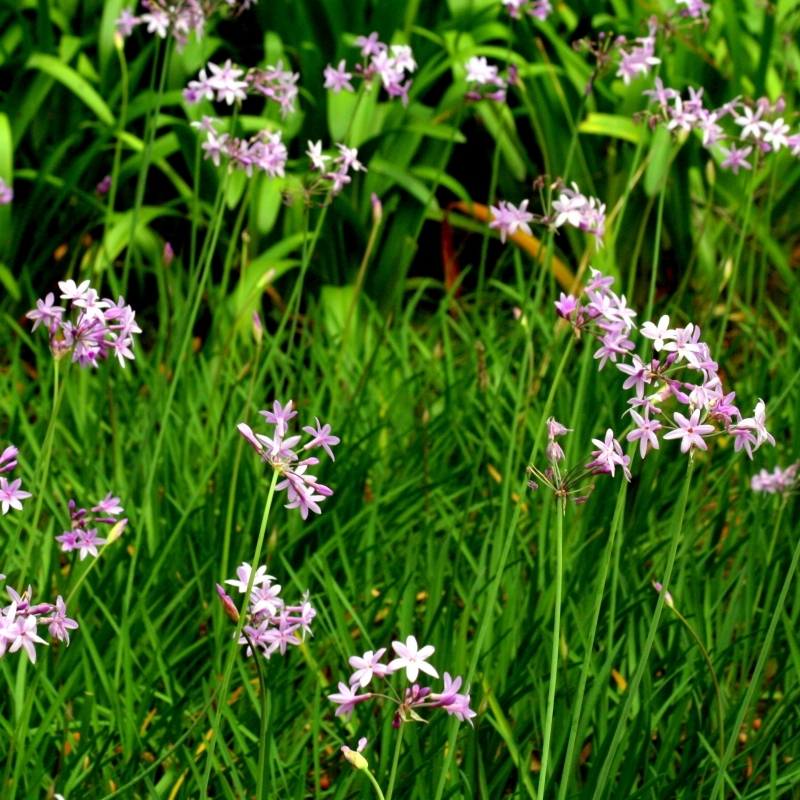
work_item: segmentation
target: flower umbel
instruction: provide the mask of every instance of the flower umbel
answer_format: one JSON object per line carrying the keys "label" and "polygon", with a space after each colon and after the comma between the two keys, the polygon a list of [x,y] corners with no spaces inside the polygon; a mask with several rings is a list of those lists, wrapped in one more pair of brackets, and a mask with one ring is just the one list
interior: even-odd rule
{"label": "flower umbel", "polygon": [[[271,465],[284,478],[275,486],[278,491],[286,489],[289,501],[285,508],[298,508],[303,519],[307,519],[309,512],[322,513],[318,504],[333,493],[331,489],[319,483],[316,477],[307,473],[308,467],[319,464],[319,458],[310,456],[301,460],[295,449],[300,444],[301,436],[291,436],[287,438],[288,421],[298,413],[292,410],[293,401],[289,400],[285,407],[275,400],[272,410],[261,411],[267,422],[276,426],[272,437],[254,433],[252,429],[244,423],[238,424],[238,430],[261,456],[262,460]],[[320,446],[333,458],[331,447],[339,443],[339,438],[331,435],[329,425],[321,425],[317,418],[317,428],[307,427],[303,430],[313,438],[301,448],[306,451]]]}

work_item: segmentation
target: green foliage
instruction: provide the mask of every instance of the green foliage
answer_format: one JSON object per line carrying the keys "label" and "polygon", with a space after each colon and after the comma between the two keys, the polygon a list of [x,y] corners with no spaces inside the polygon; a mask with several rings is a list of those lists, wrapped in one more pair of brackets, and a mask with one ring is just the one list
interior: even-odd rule
{"label": "green foliage", "polygon": [[[223,718],[211,779],[213,797],[254,797],[259,757],[260,685],[253,661],[237,659],[229,697],[217,697],[232,630],[213,589],[251,556],[270,477],[234,428],[276,398],[297,400],[303,425],[320,416],[343,441],[319,477],[336,493],[307,523],[278,504],[268,523],[266,562],[291,596],[310,588],[318,616],[307,644],[266,663],[266,798],[371,798],[373,787],[341,758],[339,746],[367,735],[369,765],[385,787],[396,739],[388,709],[363,704],[347,725],[324,696],[349,674],[346,657],[411,634],[435,645],[438,670],[472,677],[475,729],[434,714],[429,725],[407,725],[395,798],[537,798],[555,601],[555,505],[545,491],[522,493],[526,461],[550,412],[569,427],[566,456],[575,464],[607,427],[622,432],[626,398],[612,364],[598,374],[590,345],[556,322],[550,256],[536,260],[448,205],[528,198],[534,178],[565,176],[607,204],[610,219],[603,251],[574,229],[549,240],[549,250],[581,277],[589,264],[616,276],[634,309],[700,325],[744,411],[765,397],[778,450],[762,449],[752,464],[720,439],[696,459],[670,592],[708,652],[722,690],[725,732],[731,736],[776,607],[779,621],[730,763],[725,794],[752,799],[797,796],[800,583],[777,605],[797,540],[795,501],[753,494],[748,483],[756,469],[794,462],[800,421],[800,303],[796,275],[798,161],[783,150],[754,176],[724,172],[694,136],[676,138],[633,121],[652,78],[626,85],[610,71],[584,96],[593,66],[569,44],[598,30],[636,37],[659,3],[569,1],[545,21],[511,23],[498,3],[451,0],[447,3],[265,0],[238,20],[223,21],[171,58],[159,91],[166,48],[138,31],[120,54],[113,39],[122,0],[41,0],[0,7],[0,177],[15,187],[15,201],[0,210],[0,445],[17,444],[25,486],[33,485],[52,411],[53,365],[42,330],[31,334],[22,315],[60,279],[90,279],[109,295],[126,294],[144,331],[134,364],[68,372],[38,534],[12,514],[0,518],[2,568],[14,582],[26,560],[35,595],[48,600],[76,589],[71,608],[81,625],[69,648],[53,643],[34,666],[15,653],[0,660],[0,800],[49,797],[197,798],[217,704]],[[569,508],[564,524],[564,599],[547,798],[558,796],[582,666],[588,657],[588,676],[567,797],[593,798],[631,681],[640,663],[657,597],[649,583],[663,578],[686,463],[673,442],[637,464],[615,526],[618,484],[602,476],[588,504]],[[602,798],[710,797],[721,759],[714,682],[695,640],[674,614],[665,608]],[[786,97],[788,120],[796,110],[799,65],[796,4],[715,1],[708,28],[685,30],[662,44],[660,75],[670,87],[704,86],[717,105],[740,93]],[[301,107],[286,119],[248,99],[236,123],[241,134],[280,129],[291,154],[286,179],[230,179],[197,158],[196,109],[183,106],[180,91],[206,61],[229,58],[248,66],[284,61],[301,73]],[[324,65],[357,58],[352,37],[375,30],[387,41],[412,44],[419,65],[408,108],[376,92],[333,95],[321,89]],[[54,537],[68,524],[68,500],[91,504],[111,490],[123,499],[130,527],[93,567],[61,555]],[[304,204],[300,183],[306,140],[349,141],[369,168],[326,208]],[[509,91],[509,105],[464,104],[464,62],[475,54],[518,65],[521,87]],[[383,219],[360,282],[372,221],[371,193],[383,200]],[[260,351],[250,335],[254,309],[267,317]],[[93,188],[107,173],[116,176],[111,206]],[[598,590],[604,591],[593,650],[587,653]],[[446,244],[455,252],[455,279],[446,278]],[[148,169],[142,202],[136,203],[137,177]],[[170,265],[162,257],[165,240],[178,252]]]}

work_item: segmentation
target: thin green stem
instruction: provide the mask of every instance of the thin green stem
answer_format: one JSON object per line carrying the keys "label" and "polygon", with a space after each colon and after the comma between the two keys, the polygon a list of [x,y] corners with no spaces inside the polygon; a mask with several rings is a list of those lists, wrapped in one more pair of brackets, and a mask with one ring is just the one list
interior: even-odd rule
{"label": "thin green stem", "polygon": [[[38,528],[44,497],[47,490],[52,452],[58,416],[66,385],[66,378],[72,362],[68,361],[64,373],[64,379],[59,386],[60,360],[54,360],[53,407],[46,434],[41,459],[41,472],[38,482],[35,475],[33,483],[36,500],[33,520],[30,527],[30,540],[26,548],[18,582],[22,588],[27,584],[27,572],[32,554],[35,549],[39,536]],[[13,557],[21,527],[21,522],[10,549],[9,559]]]}
{"label": "thin green stem", "polygon": [[651,320],[655,297],[655,291],[658,269],[660,261],[664,208],[666,193],[666,178],[660,190],[659,197],[656,220],[655,244],[653,258],[648,294],[648,299],[644,319]]}
{"label": "thin green stem", "polygon": [[752,171],[740,236],[737,244],[737,248],[731,275],[727,289],[725,308],[717,342],[714,352],[719,354],[722,348],[732,305],[733,295],[735,291],[739,268],[744,247],[752,207],[756,181],[758,150],[756,147],[756,156]]}
{"label": "thin green stem", "polygon": [[259,748],[257,772],[257,781],[256,800],[264,800],[264,785],[266,765],[266,739],[268,719],[268,710],[267,685],[264,673],[262,661],[258,649],[248,635],[244,633],[245,638],[254,655],[254,659],[256,663],[260,687],[260,702],[261,710],[259,734]]}
{"label": "thin green stem", "polygon": [[721,691],[713,665],[708,653],[701,639],[690,624],[674,606],[670,604],[671,609],[689,632],[698,646],[709,670],[714,687],[716,696],[719,725],[720,745],[720,754],[721,762],[724,757],[725,746],[724,723],[724,705]]}
{"label": "thin green stem", "polygon": [[383,792],[379,784],[376,779],[368,768],[363,770],[371,782],[378,796],[379,800],[386,800]]}
{"label": "thin green stem", "polygon": [[564,498],[558,498],[556,512],[556,570],[554,623],[550,665],[550,675],[541,764],[537,795],[543,799],[547,781],[547,772],[549,764],[550,749],[558,670],[558,663],[560,640],[563,568],[563,520],[566,510]]}
{"label": "thin green stem", "polygon": [[749,680],[746,694],[737,714],[719,770],[709,800],[716,800],[722,791],[727,769],[731,761],[744,720],[755,693],[760,687],[761,677],[784,604],[800,558],[800,538],[794,550],[793,557],[778,600],[754,671]]}
{"label": "thin green stem", "polygon": [[573,765],[573,759],[576,747],[581,713],[588,676],[592,661],[594,643],[602,606],[604,592],[617,533],[621,523],[627,492],[628,481],[622,481],[619,489],[616,507],[602,564],[593,617],[580,677],[576,700],[574,706],[568,743],[558,795],[558,800],[565,800]]}
{"label": "thin green stem", "polygon": [[402,745],[402,741],[405,723],[401,723],[397,736],[393,760],[388,787],[386,794],[385,800],[392,800],[394,788]]}
{"label": "thin green stem", "polygon": [[206,797],[211,771],[213,767],[213,758],[218,738],[223,704],[227,702],[227,693],[235,661],[239,651],[238,641],[241,635],[246,618],[246,610],[248,599],[252,592],[255,577],[262,551],[267,524],[279,475],[278,471],[274,470],[261,522],[247,588],[244,594],[244,601],[245,607],[240,613],[236,628],[232,647],[229,652],[214,719],[211,738],[208,744],[206,762],[199,795],[202,799]]}
{"label": "thin green stem", "polygon": [[654,641],[676,558],[688,497],[694,463],[694,459],[690,453],[686,474],[674,518],[672,536],[667,562],[662,583],[663,589],[659,594],[655,612],[650,625],[647,638],[634,677],[627,690],[627,695],[608,751],[604,761],[591,800],[599,800],[603,795],[618,748],[623,735],[626,723],[644,673]]}
{"label": "thin green stem", "polygon": [[[143,201],[156,133],[158,128],[158,119],[160,112],[172,49],[172,36],[166,40],[164,55],[154,108],[147,117],[144,147],[142,152],[140,168],[136,188],[129,240],[123,265],[122,290],[126,291],[137,225]],[[157,63],[159,50],[157,41],[155,57]]]}

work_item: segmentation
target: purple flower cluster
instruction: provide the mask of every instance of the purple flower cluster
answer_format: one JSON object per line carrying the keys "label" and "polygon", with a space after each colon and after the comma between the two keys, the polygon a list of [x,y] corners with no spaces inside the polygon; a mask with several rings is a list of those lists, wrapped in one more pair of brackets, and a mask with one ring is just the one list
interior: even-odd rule
{"label": "purple flower cluster", "polygon": [[[286,489],[289,501],[287,509],[299,508],[302,518],[306,520],[310,511],[321,514],[319,503],[333,494],[331,489],[319,483],[316,477],[307,473],[308,467],[319,464],[319,459],[312,456],[300,460],[294,449],[301,441],[301,436],[287,437],[289,420],[297,415],[291,400],[284,407],[276,400],[271,411],[263,410],[259,412],[275,429],[272,437],[254,433],[248,425],[241,423],[237,426],[239,431],[266,462],[284,478],[275,486],[278,491]],[[321,446],[331,459],[335,460],[331,447],[340,443],[340,438],[332,435],[330,425],[323,425],[316,418],[316,427],[307,426],[302,429],[312,438],[302,447],[304,451]]]}
{"label": "purple flower cluster", "polygon": [[778,494],[787,495],[797,490],[798,480],[798,468],[800,468],[800,462],[796,462],[783,470],[777,465],[771,474],[765,469],[761,469],[759,473],[751,477],[751,489],[755,492],[765,492],[771,494]]}
{"label": "purple flower cluster", "polygon": [[[4,477],[0,477],[0,507],[3,515],[7,514],[10,508],[17,510],[22,510],[22,500],[29,498],[31,494],[21,489],[21,477],[10,482]],[[17,466],[18,447],[8,446],[0,455],[0,475],[10,472]]]}
{"label": "purple flower cluster", "polygon": [[276,67],[269,66],[265,69],[253,68],[246,72],[234,64],[228,59],[222,66],[209,62],[207,68],[202,68],[199,73],[199,79],[190,81],[182,96],[189,105],[198,104],[204,99],[225,103],[230,106],[235,102],[241,103],[250,94],[259,94],[279,104],[282,117],[295,110],[294,103],[299,90],[296,84],[299,79],[299,73],[283,70],[283,62],[279,61]]}
{"label": "purple flower cluster", "polygon": [[524,12],[540,20],[545,20],[552,13],[553,9],[550,0],[502,0],[502,4],[512,18],[519,19]]}
{"label": "purple flower cluster", "polygon": [[[594,484],[584,483],[587,470],[591,475],[608,474],[615,475],[618,466],[621,470],[625,479],[630,481],[631,475],[629,468],[630,458],[622,453],[622,448],[613,431],[608,428],[604,440],[592,439],[593,443],[598,449],[591,452],[590,457],[569,470],[563,469],[559,463],[565,459],[564,451],[556,439],[573,431],[551,417],[547,420],[548,440],[546,454],[551,465],[542,472],[532,465],[527,468],[527,474],[535,476],[551,490],[564,509],[567,499],[578,505],[586,502],[594,489]],[[528,488],[534,492],[540,487],[534,480],[528,480]]]}
{"label": "purple flower cluster", "polygon": [[404,105],[409,105],[408,93],[413,81],[405,73],[412,74],[417,68],[410,45],[388,45],[378,40],[378,33],[374,32],[367,36],[358,36],[353,44],[361,49],[361,54],[365,60],[364,64],[357,64],[352,73],[347,71],[346,60],[341,60],[336,68],[329,64],[324,71],[324,88],[332,90],[336,95],[343,90],[353,92],[354,88],[350,81],[355,75],[365,80],[368,86],[378,77],[390,97],[401,97]]}
{"label": "purple flower cluster", "polygon": [[64,320],[65,308],[55,304],[54,293],[48,293],[44,300],[37,300],[37,307],[25,315],[34,322],[33,331],[42,324],[49,330],[50,348],[54,358],[60,359],[72,351],[72,361],[79,363],[81,367],[97,366],[98,359],[105,360],[111,355],[115,355],[124,369],[126,359],[133,360],[134,334],[140,334],[141,330],[136,323],[134,310],[120,296],[116,304],[112,299],[102,299],[87,279],[78,286],[72,279],[58,283],[62,292],[61,299],[69,301],[71,310],[75,313],[75,320]]}
{"label": "purple flower cluster", "polygon": [[206,139],[200,146],[205,152],[204,159],[209,159],[218,167],[223,156],[227,159],[230,167],[246,171],[248,176],[252,176],[254,168],[263,172],[271,178],[284,177],[288,151],[282,140],[282,132],[260,131],[248,140],[235,137],[226,132],[221,134],[214,126],[221,120],[204,115],[201,121],[190,124],[206,135]]}
{"label": "purple flower cluster", "polygon": [[567,224],[595,236],[597,246],[602,248],[602,241],[605,231],[606,206],[594,197],[587,197],[580,192],[577,185],[573,181],[572,188],[563,187],[557,200],[553,202],[553,210],[555,214],[553,225],[557,228]]}
{"label": "purple flower cluster", "polygon": [[473,100],[490,99],[501,103],[506,101],[506,81],[498,75],[498,66],[490,65],[485,57],[473,56],[465,65],[467,83],[471,85],[466,94],[467,99]]}
{"label": "purple flower cluster", "polygon": [[[601,359],[601,369],[609,358],[626,376],[622,388],[636,392],[629,402],[631,416],[636,426],[627,436],[628,441],[639,441],[641,456],[645,457],[649,446],[659,449],[658,431],[667,427],[663,439],[679,439],[684,453],[698,449],[707,450],[706,437],[723,432],[734,437],[734,451],[744,449],[750,457],[764,443],[776,444],[766,427],[766,407],[762,400],[758,401],[752,417],[744,418],[734,404],[735,392],[726,394],[708,344],[702,341],[700,328],[691,323],[684,327],[671,328],[669,316],[663,315],[657,323],[646,321],[639,330],[642,336],[652,341],[653,356],[649,361],[633,355],[629,364],[623,360],[635,346],[627,336],[633,327],[634,312],[626,307],[625,297],[618,298],[610,289],[614,279],[592,269],[592,280],[585,290],[589,302],[583,306],[575,296],[564,296],[554,303],[558,314],[570,322],[578,335],[583,330],[590,330],[603,343],[594,356]],[[673,413],[674,423],[663,424],[650,416],[662,414],[661,404],[671,396],[687,407],[687,416],[679,412]],[[685,370],[690,370],[691,380],[686,380]],[[604,336],[592,329],[596,326]]]}
{"label": "purple flower cluster", "polygon": [[[333,195],[337,195],[344,187],[352,181],[352,177],[348,174],[351,168],[353,172],[362,171],[366,172],[367,168],[358,160],[358,149],[350,148],[343,144],[336,144],[339,154],[336,158],[322,153],[322,140],[313,143],[309,140],[306,155],[311,159],[312,171],[318,171],[322,180],[331,182],[327,185]],[[329,170],[326,162],[331,161],[337,167],[333,170]]]}
{"label": "purple flower cluster", "polygon": [[119,17],[115,23],[118,33],[124,38],[128,38],[139,25],[146,25],[148,33],[155,34],[164,40],[170,33],[177,43],[179,51],[187,44],[189,33],[194,30],[197,42],[202,39],[209,17],[219,10],[234,11],[237,16],[247,9],[258,0],[178,0],[174,4],[163,0],[143,0],[142,4],[147,11],[137,17],[130,8],[123,8]]}
{"label": "purple flower cluster", "polygon": [[[63,598],[59,595],[55,605],[48,603],[33,604],[31,587],[21,595],[9,586],[5,588],[11,599],[11,604],[5,607],[0,607],[0,659],[8,652],[13,653],[23,648],[32,663],[36,662],[36,644],[49,644],[38,635],[38,626],[48,626],[49,634],[56,639],[70,643],[69,630],[74,630],[79,627],[77,622],[66,617],[67,611]],[[4,580],[5,576],[0,574],[0,580]]]}
{"label": "purple flower cluster", "polygon": [[676,0],[676,4],[686,6],[686,8],[680,10],[679,14],[684,17],[689,17],[694,19],[705,18],[710,10],[711,6],[703,0]]}
{"label": "purple flower cluster", "polygon": [[[773,105],[766,96],[750,103],[737,98],[716,109],[705,109],[703,101],[704,89],[689,88],[689,99],[683,99],[678,91],[664,86],[658,77],[655,82],[655,88],[644,92],[657,107],[650,119],[651,128],[660,122],[670,131],[698,131],[702,137],[702,145],[709,150],[717,145],[722,156],[720,166],[737,174],[740,168],[751,170],[750,156],[754,149],[764,153],[788,148],[794,156],[800,157],[800,132],[790,134],[790,127],[781,115],[785,109],[785,102],[782,97]],[[734,125],[738,127],[738,137],[743,146],[738,146],[732,141],[730,148],[720,145],[730,137],[719,122],[730,116]]]}
{"label": "purple flower cluster", "polygon": [[[337,705],[336,716],[343,715],[348,722],[356,705],[376,697],[380,697],[397,704],[398,708],[394,715],[393,726],[398,729],[403,722],[413,721],[426,721],[417,714],[419,709],[442,708],[462,721],[470,721],[477,714],[470,707],[470,694],[459,693],[463,680],[458,676],[454,681],[448,673],[444,673],[444,686],[441,692],[435,693],[428,687],[420,687],[416,682],[421,671],[438,680],[440,674],[427,661],[436,649],[430,645],[420,648],[414,636],[408,636],[406,642],[395,641],[391,644],[396,657],[386,665],[380,661],[386,652],[385,648],[350,657],[349,663],[355,670],[347,683],[339,682],[337,692],[327,698]],[[406,678],[411,685],[405,689],[402,695],[397,693],[388,678],[400,670],[405,670]],[[369,685],[373,679],[386,679],[388,689],[393,696],[377,692],[357,693]]]}
{"label": "purple flower cluster", "polygon": [[560,316],[570,322],[577,335],[586,332],[591,334],[601,343],[593,357],[600,360],[599,369],[602,370],[608,360],[615,363],[618,356],[626,356],[635,346],[628,336],[635,327],[633,320],[637,313],[628,307],[625,295],[618,296],[610,289],[614,282],[614,277],[604,275],[591,267],[591,280],[584,289],[583,293],[588,302],[582,305],[579,298],[561,293],[560,300],[555,301],[555,308]]}
{"label": "purple flower cluster", "polygon": [[660,59],[655,56],[656,35],[658,30],[658,19],[652,16],[648,22],[648,36],[640,37],[635,40],[636,44],[629,51],[624,49],[625,37],[618,37],[615,43],[619,44],[620,64],[616,76],[622,78],[625,84],[629,85],[634,78],[646,75],[651,71],[652,67],[660,63]]}
{"label": "purple flower cluster", "polygon": [[[295,646],[303,642],[306,634],[312,635],[311,625],[316,613],[309,600],[309,592],[305,593],[298,605],[286,605],[280,594],[282,587],[272,582],[276,579],[266,573],[266,566],[259,566],[254,575],[245,624],[238,644],[247,646],[246,655],[252,656],[254,647],[268,659],[278,649],[283,656],[289,646]],[[236,569],[237,578],[224,581],[238,589],[240,593],[246,593],[253,569],[246,562]],[[217,590],[226,612],[234,622],[239,622],[239,612],[234,602],[226,593],[224,588],[217,583]]]}
{"label": "purple flower cluster", "polygon": [[[76,504],[74,500],[69,500],[70,522],[70,531],[66,531],[55,537],[56,541],[60,542],[62,551],[67,552],[78,551],[82,562],[89,553],[96,558],[98,554],[98,546],[113,542],[121,536],[128,522],[127,518],[120,520],[115,519],[124,509],[119,505],[120,499],[115,497],[109,492],[104,499],[91,509],[92,515],[85,509],[76,509]],[[113,526],[107,539],[98,536],[98,527],[91,527],[98,524],[104,524]]]}
{"label": "purple flower cluster", "polygon": [[11,203],[13,199],[14,195],[13,189],[0,177],[0,205],[6,205]]}

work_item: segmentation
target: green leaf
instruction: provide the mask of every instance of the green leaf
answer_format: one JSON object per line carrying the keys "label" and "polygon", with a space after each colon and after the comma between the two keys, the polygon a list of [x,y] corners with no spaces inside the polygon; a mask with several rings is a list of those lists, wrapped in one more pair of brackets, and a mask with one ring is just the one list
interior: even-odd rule
{"label": "green leaf", "polygon": [[21,300],[21,292],[18,284],[8,267],[4,264],[0,263],[0,282],[6,289],[13,299],[17,301]]}
{"label": "green leaf", "polygon": [[398,168],[393,164],[376,156],[370,162],[370,170],[390,178],[398,185],[404,189],[426,207],[430,202],[430,207],[438,210],[439,206],[435,198],[431,196],[431,191],[424,183],[407,172]]}
{"label": "green leaf", "polygon": [[642,127],[635,125],[630,117],[622,115],[590,112],[578,127],[580,133],[607,136],[631,142],[638,143],[642,134]]}
{"label": "green leaf", "polygon": [[102,122],[111,127],[115,125],[115,118],[98,92],[79,73],[57,58],[53,56],[41,53],[35,53],[29,59],[26,65],[26,69],[37,69],[58,81],[76,95]]}
{"label": "green leaf", "polygon": [[654,196],[660,189],[666,176],[670,161],[671,144],[671,134],[663,126],[659,126],[656,130],[652,140],[650,152],[650,159],[645,172],[643,186],[648,197]]}
{"label": "green leaf", "polygon": [[453,141],[457,143],[466,143],[467,140],[463,133],[452,126],[440,124],[421,122],[416,122],[411,124],[404,126],[402,130],[436,139],[448,141]]}

